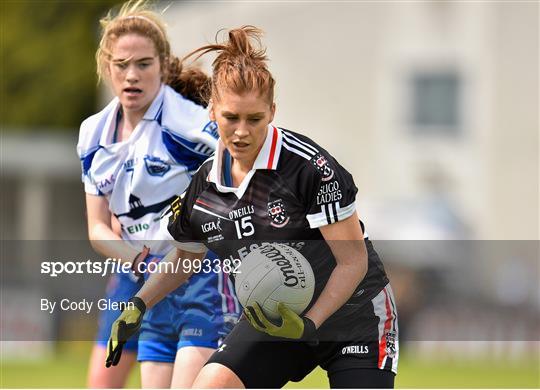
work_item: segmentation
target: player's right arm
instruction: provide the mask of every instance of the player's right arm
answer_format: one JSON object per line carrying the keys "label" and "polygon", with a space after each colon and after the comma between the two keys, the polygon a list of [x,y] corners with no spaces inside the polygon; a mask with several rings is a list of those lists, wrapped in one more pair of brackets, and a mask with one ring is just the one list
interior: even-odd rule
{"label": "player's right arm", "polygon": [[[141,326],[143,316],[147,308],[151,307],[157,303],[169,293],[185,282],[193,273],[192,261],[196,259],[203,259],[207,249],[205,245],[197,240],[191,228],[190,217],[195,200],[202,189],[208,171],[199,169],[196,173],[183,196],[179,196],[172,202],[171,206],[162,217],[162,228],[170,237],[170,242],[175,248],[168,253],[161,261],[158,268],[159,272],[152,273],[138,293],[128,301],[132,304],[126,307],[120,316],[113,324],[107,350],[106,367],[118,365],[121,355],[123,346],[129,337],[135,334]],[[107,220],[106,216],[102,216],[102,221]]]}
{"label": "player's right arm", "polygon": [[91,172],[93,166],[99,158],[100,142],[103,127],[109,112],[117,106],[114,99],[104,110],[88,118],[81,124],[77,149],[77,153],[81,161],[82,179],[86,196],[88,234],[90,242],[95,251],[104,256],[118,259],[118,261],[131,262],[137,257],[138,251],[122,241],[119,232],[114,229],[111,221],[112,217],[107,198],[92,177]]}
{"label": "player's right arm", "polygon": [[[145,311],[157,303],[180,285],[184,283],[193,273],[193,269],[188,261],[202,258],[206,253],[196,253],[174,248],[160,263],[162,272],[153,273],[134,297],[129,300],[125,308],[112,326],[111,333],[107,346],[106,367],[116,366],[119,362],[122,354],[123,347],[127,340],[139,331]],[[173,267],[166,266],[172,262]]]}
{"label": "player's right arm", "polygon": [[203,260],[207,250],[206,246],[197,240],[192,230],[190,218],[195,201],[202,188],[207,172],[199,170],[194,176],[185,193],[179,196],[172,202],[171,206],[162,217],[162,229],[164,234],[169,236],[169,242],[175,247],[160,261],[159,273],[153,273],[136,295],[149,307],[153,306],[169,293],[185,282],[193,273],[193,260]]}
{"label": "player's right arm", "polygon": [[[187,251],[180,249],[172,249],[169,253],[160,263],[160,268],[161,272],[152,273],[143,286],[135,296],[141,298],[145,304],[146,308],[150,308],[183,283],[193,274],[193,268],[190,263],[196,259],[204,259],[205,253],[196,253]],[[176,272],[169,272],[173,270]]]}
{"label": "player's right arm", "polygon": [[[157,303],[189,278],[193,272],[191,265],[191,260],[203,258],[206,251],[203,245],[196,243],[188,248],[176,248],[170,251],[161,261],[157,272],[153,272],[138,293],[129,300],[127,305],[112,326],[111,333],[107,346],[107,355],[105,365],[109,367],[117,365],[121,358],[123,347],[129,338],[139,331],[145,311]],[[168,211],[170,215],[169,225],[174,225],[177,220],[177,215],[181,213],[180,209],[185,211],[186,205],[181,203],[181,198],[177,197]],[[100,215],[102,223],[110,222],[110,217],[104,213]],[[192,252],[187,249],[194,248],[201,248]],[[166,216],[161,220],[165,221]]]}
{"label": "player's right arm", "polygon": [[118,259],[121,262],[131,262],[138,254],[137,250],[126,244],[118,234],[113,231],[111,220],[112,216],[109,209],[107,199],[103,196],[93,195],[86,193],[87,216],[88,232],[90,242],[94,250],[104,256]]}

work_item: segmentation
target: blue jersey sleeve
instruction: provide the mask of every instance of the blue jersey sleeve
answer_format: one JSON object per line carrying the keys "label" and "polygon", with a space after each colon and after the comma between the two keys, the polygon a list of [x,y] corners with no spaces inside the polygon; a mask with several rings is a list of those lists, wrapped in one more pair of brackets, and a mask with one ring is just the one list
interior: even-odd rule
{"label": "blue jersey sleeve", "polygon": [[77,146],[77,153],[79,157],[81,165],[81,179],[84,185],[85,193],[89,194],[102,196],[103,195],[96,184],[91,178],[90,171],[96,152],[100,149],[99,141],[101,134],[101,128],[103,120],[103,115],[99,114],[96,114],[83,121],[80,127],[79,138]]}
{"label": "blue jersey sleeve", "polygon": [[197,131],[196,129],[192,130],[188,135],[172,131],[168,129],[164,129],[162,133],[162,140],[169,153],[177,163],[185,165],[190,173],[194,173],[205,160],[214,153],[216,145],[217,139],[214,134],[215,123],[211,121],[206,121],[199,130],[200,133],[198,137],[194,137]]}
{"label": "blue jersey sleeve", "polygon": [[165,91],[164,104],[160,120],[163,131],[162,134],[162,140],[172,158],[179,164],[185,165],[189,173],[194,173],[205,160],[214,153],[216,146],[218,136],[217,131],[217,125],[209,119],[209,115],[206,109],[183,97],[168,86]]}

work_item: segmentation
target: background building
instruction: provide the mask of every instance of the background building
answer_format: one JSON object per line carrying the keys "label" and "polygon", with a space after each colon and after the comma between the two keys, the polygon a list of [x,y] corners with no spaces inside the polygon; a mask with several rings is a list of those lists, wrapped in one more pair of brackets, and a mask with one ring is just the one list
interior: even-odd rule
{"label": "background building", "polygon": [[[272,72],[277,80],[275,124],[308,135],[325,147],[352,173],[359,189],[357,203],[372,239],[377,241],[393,280],[407,340],[426,356],[446,357],[487,356],[518,360],[531,351],[538,355],[540,299],[539,278],[539,199],[538,2],[453,2],[173,2],[165,13],[174,52],[180,56],[204,44],[214,41],[217,30],[249,24],[263,28]],[[3,125],[1,144],[2,195],[0,228],[4,247],[14,239],[24,260],[12,266],[4,250],[2,257],[2,290],[19,295],[21,286],[5,275],[31,274],[44,255],[55,253],[65,240],[80,241],[87,251],[83,191],[75,148],[78,128],[61,134],[38,128],[19,136]],[[46,327],[50,335],[69,340],[69,326],[61,325],[80,323],[80,319],[65,316]],[[77,292],[99,297],[103,282]],[[47,282],[34,295],[60,288]],[[9,316],[21,315],[12,305]],[[2,340],[10,340],[4,324]],[[96,108],[104,106],[106,90]],[[42,240],[34,248],[31,240]]]}

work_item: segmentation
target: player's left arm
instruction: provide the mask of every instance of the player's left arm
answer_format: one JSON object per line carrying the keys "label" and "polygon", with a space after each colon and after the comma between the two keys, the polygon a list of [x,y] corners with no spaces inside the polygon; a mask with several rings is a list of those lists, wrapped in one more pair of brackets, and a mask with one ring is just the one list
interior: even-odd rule
{"label": "player's left arm", "polygon": [[368,255],[356,210],[352,215],[344,220],[331,224],[319,227],[323,236],[330,248],[336,260],[337,265],[333,270],[325,287],[315,303],[305,315],[312,320],[317,328],[329,317],[342,306],[346,303],[366,274],[368,267]]}
{"label": "player's left arm", "polygon": [[355,211],[350,217],[332,224],[320,227],[321,232],[329,245],[336,259],[336,264],[325,287],[315,303],[303,317],[299,316],[284,304],[278,302],[278,310],[281,316],[281,323],[276,325],[266,317],[257,303],[252,306],[247,306],[244,312],[253,327],[272,336],[303,340],[309,343],[316,343],[317,338],[315,333],[317,328],[332,314],[345,304],[367,272],[367,251],[365,246],[362,231]]}

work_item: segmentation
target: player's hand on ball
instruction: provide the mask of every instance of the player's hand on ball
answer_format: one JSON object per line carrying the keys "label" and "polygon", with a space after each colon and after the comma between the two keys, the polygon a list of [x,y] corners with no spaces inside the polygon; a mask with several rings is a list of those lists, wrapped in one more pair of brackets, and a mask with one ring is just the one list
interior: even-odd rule
{"label": "player's hand on ball", "polygon": [[[116,366],[120,360],[123,347],[127,340],[137,332],[141,325],[144,314],[146,310],[146,306],[142,299],[135,297],[129,299],[128,304],[116,321],[112,325],[110,338],[109,338],[107,346],[107,356],[105,365],[107,368],[111,366]],[[129,303],[133,303],[133,305],[129,305]]]}
{"label": "player's hand on ball", "polygon": [[278,311],[281,317],[281,324],[278,326],[271,322],[264,314],[258,303],[256,303],[252,306],[247,306],[244,311],[247,318],[253,327],[258,330],[272,336],[311,342],[315,342],[316,327],[312,320],[306,317],[301,317],[282,303],[278,303]]}

